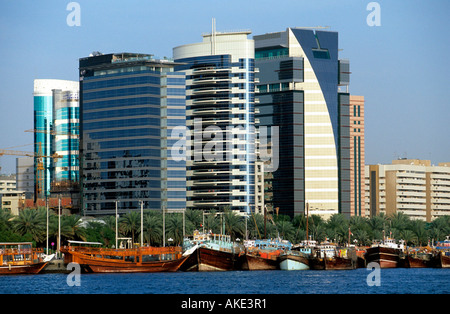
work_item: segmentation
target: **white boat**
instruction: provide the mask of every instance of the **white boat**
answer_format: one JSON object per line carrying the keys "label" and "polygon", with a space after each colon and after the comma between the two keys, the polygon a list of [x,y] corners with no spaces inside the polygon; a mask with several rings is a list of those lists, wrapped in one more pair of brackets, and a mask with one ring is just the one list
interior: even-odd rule
{"label": "white boat", "polygon": [[289,251],[285,253],[284,253],[279,256],[279,266],[281,270],[306,270],[310,269],[309,262],[309,255],[306,254],[299,251]]}

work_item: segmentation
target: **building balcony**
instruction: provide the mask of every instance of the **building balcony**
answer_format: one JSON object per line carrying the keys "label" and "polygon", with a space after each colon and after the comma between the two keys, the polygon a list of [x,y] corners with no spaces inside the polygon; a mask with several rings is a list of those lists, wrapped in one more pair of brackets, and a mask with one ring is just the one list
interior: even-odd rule
{"label": "building balcony", "polygon": [[207,74],[224,73],[231,72],[231,69],[229,68],[221,68],[209,67],[205,67],[203,68],[199,68],[193,69],[193,73],[196,74]]}

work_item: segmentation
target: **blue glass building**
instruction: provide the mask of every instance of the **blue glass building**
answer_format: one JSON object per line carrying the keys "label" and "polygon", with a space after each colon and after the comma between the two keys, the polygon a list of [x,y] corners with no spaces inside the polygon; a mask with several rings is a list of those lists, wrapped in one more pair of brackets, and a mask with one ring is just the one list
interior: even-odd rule
{"label": "blue glass building", "polygon": [[147,54],[119,53],[104,55],[100,54],[80,59],[80,128],[81,140],[80,151],[82,162],[81,174],[83,207],[86,213],[95,215],[115,213],[116,204],[120,213],[140,209],[143,200],[143,208],[157,210],[164,208],[168,210],[184,210],[186,205],[186,167],[185,159],[175,161],[171,156],[171,147],[180,139],[179,134],[172,135],[172,130],[177,127],[185,127],[185,77],[183,73],[174,72],[175,63],[167,60],[158,60]]}
{"label": "blue glass building", "polygon": [[[34,142],[35,146],[34,151],[36,156],[47,156],[42,158],[35,158],[35,198],[41,198],[49,196],[52,186],[57,177],[61,179],[63,177],[55,176],[55,163],[58,159],[49,158],[55,153],[54,139],[55,141],[55,118],[58,120],[56,129],[60,130],[60,122],[59,117],[62,117],[61,112],[54,108],[61,106],[62,94],[69,95],[77,95],[79,82],[73,81],[50,79],[36,79],[34,82]],[[74,157],[78,155],[78,139],[74,138],[71,142],[71,147],[65,145],[56,149],[61,156],[69,156],[68,150],[72,148]],[[78,118],[74,116],[71,120],[71,124],[64,127],[64,132],[75,132]],[[76,116],[78,104],[76,97],[72,97],[70,103],[71,112]],[[72,179],[77,181],[76,166],[79,158],[75,157],[72,161]],[[56,118],[55,114],[55,110],[58,111]],[[66,104],[70,102],[63,100]]]}
{"label": "blue glass building", "polygon": [[77,86],[77,91],[71,91],[53,90],[53,133],[53,153],[61,157],[54,159],[52,187],[52,192],[59,192],[67,190],[79,190],[79,112],[78,83]]}

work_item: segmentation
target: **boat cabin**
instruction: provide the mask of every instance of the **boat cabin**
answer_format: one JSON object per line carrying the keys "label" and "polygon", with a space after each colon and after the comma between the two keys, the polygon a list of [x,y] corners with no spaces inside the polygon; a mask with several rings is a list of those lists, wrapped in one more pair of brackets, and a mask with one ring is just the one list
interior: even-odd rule
{"label": "boat cabin", "polygon": [[4,243],[0,243],[0,265],[26,265],[36,263],[42,259],[43,249],[32,249],[32,242],[6,242]]}

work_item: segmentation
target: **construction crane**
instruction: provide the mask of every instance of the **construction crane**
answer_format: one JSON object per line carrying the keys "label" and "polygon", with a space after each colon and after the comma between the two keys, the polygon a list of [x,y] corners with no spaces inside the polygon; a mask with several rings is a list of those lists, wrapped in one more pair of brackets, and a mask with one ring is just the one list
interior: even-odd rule
{"label": "construction crane", "polygon": [[70,136],[75,138],[79,138],[79,136],[80,135],[67,132],[63,132],[49,131],[45,130],[29,129],[30,130],[26,130],[23,132],[41,133],[49,134],[54,135],[63,135]]}
{"label": "construction crane", "polygon": [[38,153],[22,151],[10,150],[0,149],[0,157],[4,155],[26,156],[35,158],[36,162],[37,169],[36,182],[37,180],[36,192],[36,196],[40,195],[43,190],[43,173],[44,169],[43,162],[43,158],[51,158],[55,159],[62,158],[62,155],[54,154],[50,156],[43,155],[42,150],[42,146],[39,141],[39,149]]}
{"label": "construction crane", "polygon": [[[30,129],[24,131],[26,132],[39,133],[49,134],[53,136],[67,136],[72,139],[79,139],[79,135],[77,134],[72,133],[68,132],[59,132],[52,130],[47,130]],[[44,169],[42,159],[39,159],[41,160],[37,162],[37,167],[36,171],[37,175],[38,189],[41,193],[43,191],[43,187]],[[38,142],[39,147],[38,156],[42,156],[43,155],[42,151],[41,142]],[[56,158],[62,158],[62,156],[55,153],[51,156],[47,156],[55,159]],[[73,126],[72,129],[78,129],[78,126]]]}

